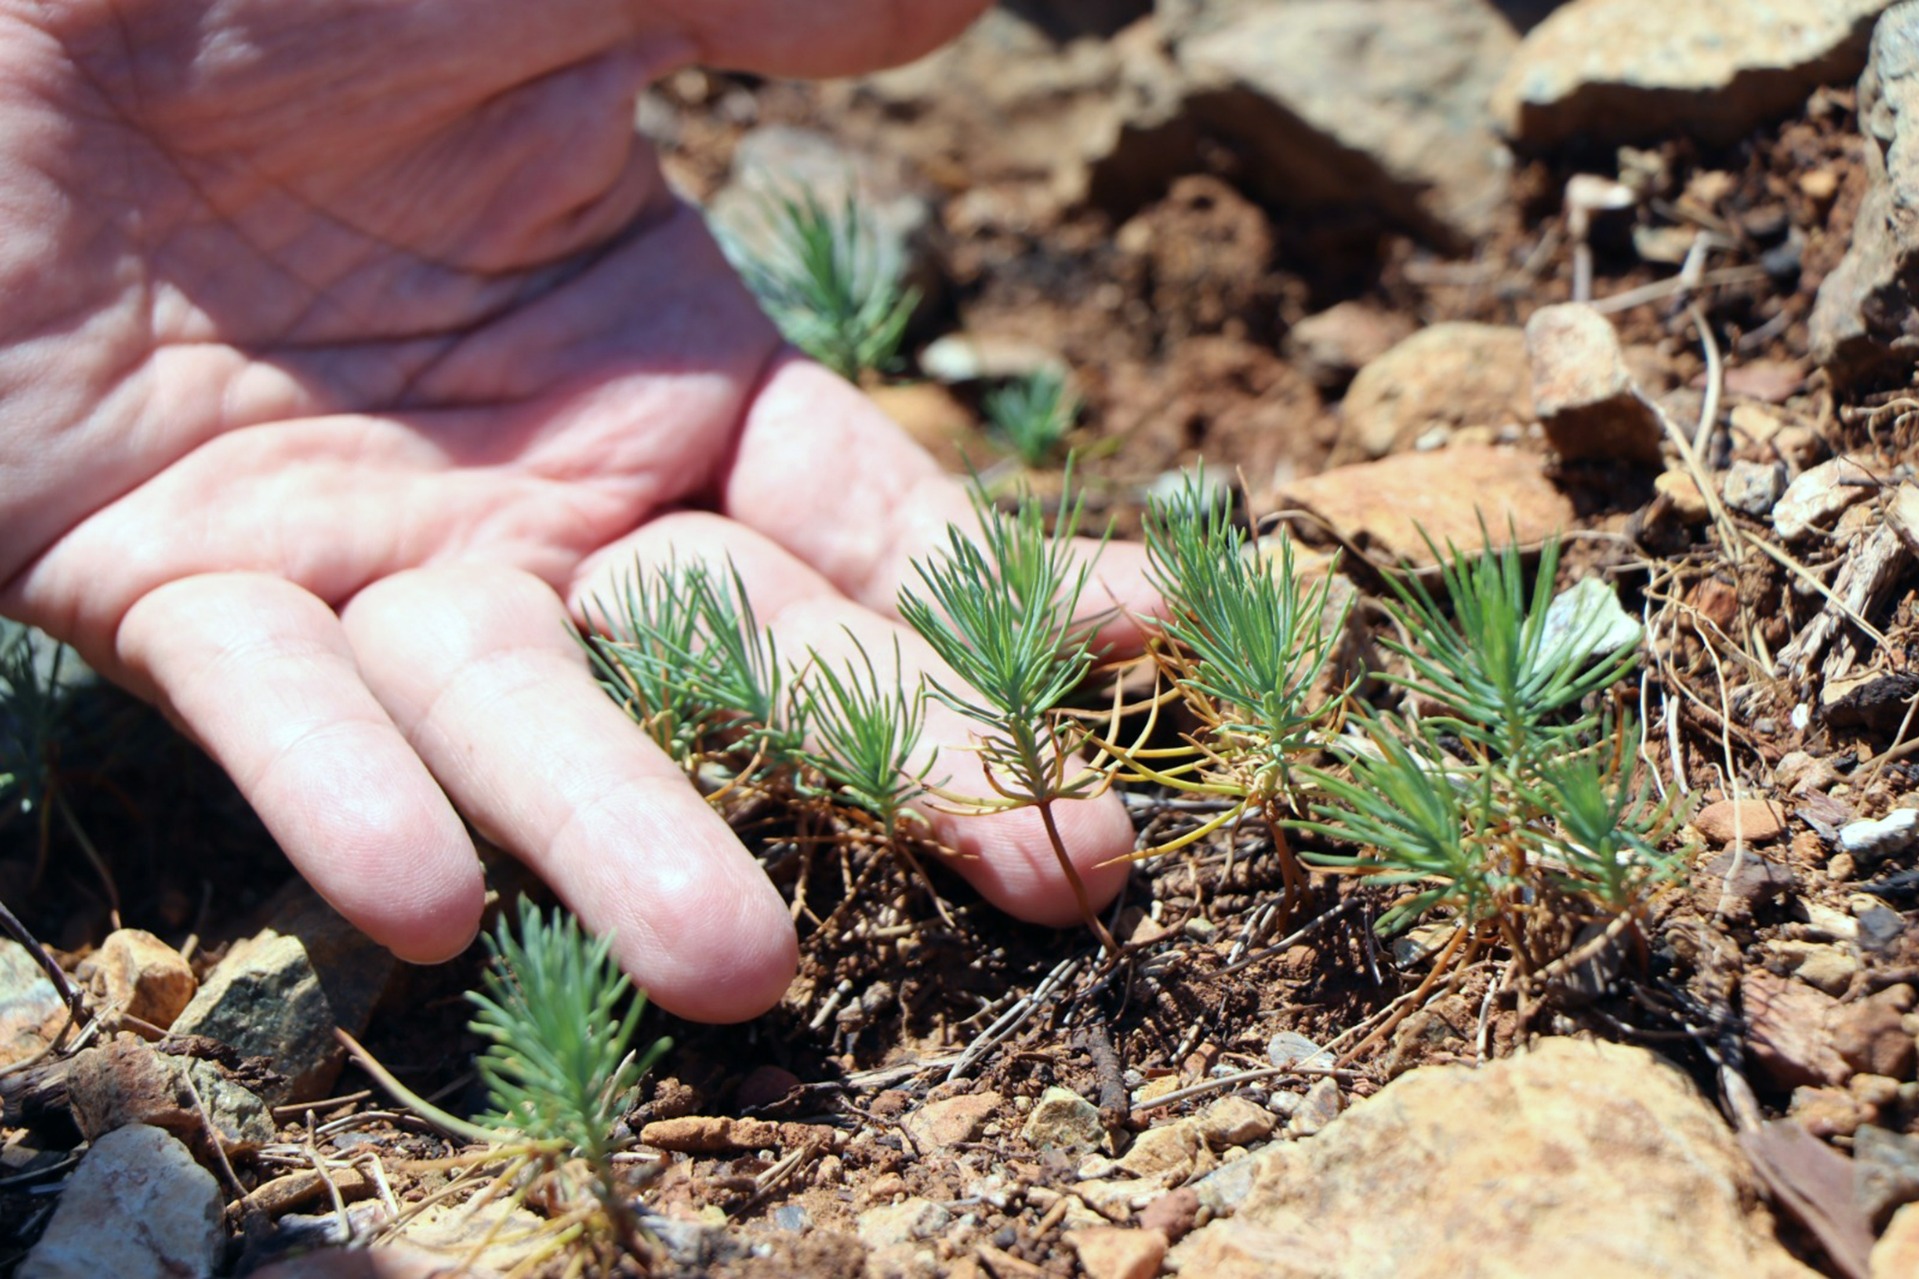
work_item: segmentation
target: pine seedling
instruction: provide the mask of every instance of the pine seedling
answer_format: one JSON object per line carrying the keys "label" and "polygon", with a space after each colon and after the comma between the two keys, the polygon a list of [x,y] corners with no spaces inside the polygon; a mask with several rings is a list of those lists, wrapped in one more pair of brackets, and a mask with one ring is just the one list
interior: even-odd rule
{"label": "pine seedling", "polygon": [[550,921],[529,900],[521,899],[516,936],[504,915],[487,943],[492,959],[480,990],[467,994],[477,1011],[469,1029],[490,1042],[476,1064],[494,1112],[488,1119],[493,1129],[520,1135],[538,1149],[552,1168],[577,1159],[588,1170],[590,1188],[624,1243],[636,1238],[636,1224],[613,1157],[618,1148],[613,1135],[631,1090],[672,1043],[662,1038],[638,1056],[630,1046],[646,1002],[611,958],[611,937],[587,937],[575,918],[558,911]]}
{"label": "pine seedling", "polygon": [[1412,674],[1386,678],[1446,708],[1447,725],[1473,744],[1514,761],[1520,767],[1592,729],[1590,717],[1563,718],[1588,696],[1618,680],[1638,659],[1630,644],[1592,660],[1594,634],[1605,624],[1593,615],[1576,623],[1582,634],[1554,635],[1548,625],[1560,548],[1556,539],[1547,539],[1529,598],[1517,546],[1494,550],[1489,539],[1483,552],[1471,557],[1453,548],[1439,560],[1445,593],[1452,605],[1451,617],[1416,578],[1390,580],[1398,601],[1387,605],[1404,632],[1416,638],[1416,646],[1388,638],[1384,646],[1407,660]]}
{"label": "pine seedling", "polygon": [[907,806],[924,794],[935,755],[921,756],[920,740],[925,721],[926,689],[922,681],[908,694],[898,676],[901,654],[896,640],[892,679],[883,681],[869,654],[855,641],[859,659],[837,671],[816,654],[799,694],[805,706],[805,717],[818,745],[813,764],[834,789],[837,798],[874,817],[890,841]]}
{"label": "pine seedling", "polygon": [[705,569],[672,562],[655,571],[638,564],[627,576],[613,605],[595,599],[585,607],[588,629],[581,639],[600,684],[674,761],[689,771],[697,766],[702,738],[712,726],[718,710],[700,695],[695,673],[701,659],[700,614],[694,603],[693,577]]}
{"label": "pine seedling", "polygon": [[1290,537],[1282,532],[1272,540],[1277,553],[1255,552],[1225,506],[1204,500],[1203,479],[1191,479],[1179,498],[1153,503],[1146,518],[1146,542],[1152,579],[1169,606],[1161,630],[1191,656],[1176,665],[1176,682],[1209,724],[1207,745],[1216,760],[1247,760],[1244,790],[1257,802],[1291,791],[1290,762],[1318,746],[1320,728],[1331,708],[1312,703],[1312,695],[1331,658],[1350,605],[1336,610],[1332,604],[1333,574],[1330,569],[1311,587],[1301,582]]}
{"label": "pine seedling", "polygon": [[996,799],[963,798],[968,807],[986,811],[1034,807],[1085,922],[1111,953],[1117,948],[1092,908],[1083,883],[1066,852],[1052,810],[1058,800],[1088,795],[1105,786],[1107,775],[1088,768],[1069,774],[1069,749],[1053,712],[1094,666],[1093,627],[1075,617],[1093,564],[1079,559],[1072,544],[1083,516],[1084,497],[1073,492],[1069,465],[1057,512],[1049,527],[1037,497],[1022,492],[1012,513],[997,509],[975,485],[971,497],[980,528],[977,540],[950,526],[947,546],[936,559],[914,562],[924,594],[909,585],[899,593],[899,612],[956,674],[959,682],[932,681],[933,696],[979,726],[979,749]]}
{"label": "pine seedling", "polygon": [[1200,475],[1190,476],[1178,492],[1150,503],[1145,522],[1149,574],[1167,604],[1154,657],[1199,726],[1174,746],[1146,748],[1097,743],[1139,780],[1161,784],[1177,791],[1229,800],[1212,819],[1136,857],[1152,857],[1176,850],[1222,829],[1237,829],[1250,810],[1263,818],[1283,871],[1288,909],[1303,890],[1303,879],[1282,822],[1296,812],[1295,760],[1317,749],[1344,706],[1344,691],[1321,696],[1319,686],[1345,623],[1346,609],[1334,606],[1332,573],[1309,587],[1298,573],[1290,539],[1280,534],[1269,551],[1254,545]]}
{"label": "pine seedling", "polygon": [[1000,386],[986,395],[982,404],[991,437],[1029,468],[1038,470],[1059,460],[1080,408],[1078,397],[1071,389],[1065,372],[1055,368],[1044,368]]}
{"label": "pine seedling", "polygon": [[759,761],[748,771],[789,766],[803,758],[804,704],[790,694],[772,637],[760,627],[736,568],[729,562],[723,572],[702,564],[635,567],[612,606],[596,600],[587,607],[588,633],[582,638],[603,688],[682,766],[692,772],[712,750]]}
{"label": "pine seedling", "polygon": [[1535,858],[1554,888],[1567,897],[1590,901],[1614,917],[1638,911],[1650,889],[1677,874],[1684,858],[1662,851],[1661,845],[1684,820],[1674,795],[1658,802],[1645,778],[1633,779],[1633,764],[1641,736],[1633,723],[1603,726],[1594,747],[1540,763],[1536,781],[1524,789],[1524,800],[1545,819],[1528,828],[1536,847]]}
{"label": "pine seedling", "polygon": [[898,262],[891,262],[850,194],[835,213],[810,191],[769,199],[766,212],[774,231],[774,248],[758,255],[732,240],[726,247],[742,277],[786,339],[846,379],[864,382],[896,368],[898,351],[919,300],[917,291],[902,286]]}
{"label": "pine seedling", "polygon": [[1317,772],[1313,779],[1326,800],[1312,805],[1314,820],[1293,822],[1296,828],[1362,846],[1368,851],[1355,854],[1314,853],[1315,864],[1360,871],[1383,883],[1419,886],[1378,920],[1377,931],[1386,936],[1403,929],[1429,910],[1450,905],[1472,924],[1496,915],[1504,883],[1483,842],[1484,832],[1498,825],[1499,805],[1490,774],[1464,775],[1452,770],[1417,730],[1376,718],[1361,725],[1362,736],[1343,751],[1349,765],[1346,776]]}

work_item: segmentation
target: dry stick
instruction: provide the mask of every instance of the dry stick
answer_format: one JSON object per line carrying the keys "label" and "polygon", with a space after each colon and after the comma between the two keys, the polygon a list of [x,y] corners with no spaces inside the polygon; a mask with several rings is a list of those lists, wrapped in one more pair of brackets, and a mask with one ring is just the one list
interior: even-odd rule
{"label": "dry stick", "polygon": [[1330,1067],[1316,1067],[1296,1063],[1285,1066],[1260,1067],[1205,1081],[1154,1098],[1140,1107],[1143,1112],[1173,1106],[1206,1094],[1268,1079],[1292,1076],[1319,1078],[1329,1077],[1344,1082],[1354,1082],[1363,1077],[1360,1071]]}
{"label": "dry stick", "polygon": [[66,1005],[72,1021],[85,1024],[88,1019],[83,998],[61,967],[5,904],[0,900],[0,928],[26,949],[35,961],[47,974],[56,991]]}
{"label": "dry stick", "polygon": [[1449,970],[1452,959],[1460,944],[1473,929],[1463,922],[1455,930],[1435,962],[1432,970],[1413,993],[1407,1006],[1371,1032],[1359,1043],[1336,1060],[1336,1066],[1347,1066],[1385,1035],[1391,1032],[1413,1009],[1414,1005],[1427,994],[1441,976]]}
{"label": "dry stick", "polygon": [[1336,918],[1356,908],[1362,900],[1358,897],[1352,897],[1325,912],[1280,941],[1251,954],[1214,972],[1213,977],[1221,977],[1235,973],[1282,952],[1304,940]]}
{"label": "dry stick", "polygon": [[947,1082],[955,1081],[1026,1021],[1079,966],[1081,957],[1071,956],[1055,967],[1032,992],[1023,997],[997,1019],[970,1044],[954,1063],[947,1075]]}

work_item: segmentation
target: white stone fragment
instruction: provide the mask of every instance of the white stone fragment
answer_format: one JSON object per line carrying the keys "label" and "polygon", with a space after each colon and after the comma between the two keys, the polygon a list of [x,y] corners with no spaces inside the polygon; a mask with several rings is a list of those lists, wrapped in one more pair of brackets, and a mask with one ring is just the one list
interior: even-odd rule
{"label": "white stone fragment", "polygon": [[1919,809],[1897,809],[1882,818],[1854,821],[1840,828],[1839,841],[1842,849],[1857,859],[1876,861],[1904,851],[1919,842]]}

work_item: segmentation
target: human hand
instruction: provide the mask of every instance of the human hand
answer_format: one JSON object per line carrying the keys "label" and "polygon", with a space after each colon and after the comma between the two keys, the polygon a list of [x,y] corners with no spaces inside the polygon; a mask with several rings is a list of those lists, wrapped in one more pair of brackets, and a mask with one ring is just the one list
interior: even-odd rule
{"label": "human hand", "polygon": [[[635,561],[731,554],[783,652],[833,644],[846,626],[874,653],[891,652],[896,587],[967,507],[959,490],[848,385],[786,351],[631,128],[633,98],[650,78],[689,62],[776,74],[834,74],[906,59],[958,30],[981,0],[556,0],[539,6],[484,0],[0,0],[0,525],[0,609],[72,642],[97,669],[157,702],[225,767],[297,867],[343,914],[408,960],[442,960],[470,941],[482,907],[479,865],[461,819],[526,860],[596,930],[613,930],[624,964],[662,1007],[699,1020],[740,1020],[776,1003],[795,969],[796,941],[784,904],[723,823],[594,684],[561,620]],[[983,895],[1022,918],[1061,925],[1076,917],[1071,895],[1031,812],[937,821]],[[1131,848],[1130,823],[1112,796],[1062,806],[1065,837],[1094,897],[1110,899],[1124,869],[1093,867]],[[1119,603],[1139,591],[1136,559],[1113,547],[1101,573]],[[943,769],[965,790],[970,756],[950,752]],[[963,724],[941,717],[931,731],[963,742]],[[908,662],[933,660],[909,633]]]}

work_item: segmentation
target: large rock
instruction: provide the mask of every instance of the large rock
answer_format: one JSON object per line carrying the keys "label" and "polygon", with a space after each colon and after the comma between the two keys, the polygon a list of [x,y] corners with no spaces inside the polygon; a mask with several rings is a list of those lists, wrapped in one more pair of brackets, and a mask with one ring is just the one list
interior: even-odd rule
{"label": "large rock", "polygon": [[1257,1155],[1257,1181],[1235,1216],[1197,1230],[1168,1254],[1170,1268],[1197,1279],[1414,1279],[1471,1274],[1489,1276],[1577,1275],[1585,1279],[1810,1279],[1811,1273],[1778,1244],[1754,1174],[1730,1132],[1680,1073],[1642,1049],[1550,1039],[1525,1056],[1481,1067],[1428,1067],[1403,1076],[1308,1141],[1277,1145]]}
{"label": "large rock", "polygon": [[222,1199],[215,1177],[199,1166],[187,1148],[159,1128],[134,1124],[96,1139],[67,1183],[47,1230],[15,1273],[17,1279],[175,1279],[212,1274],[223,1250]]}
{"label": "large rock", "polygon": [[1467,322],[1445,322],[1420,330],[1364,366],[1355,377],[1341,406],[1343,424],[1335,460],[1372,459],[1407,450],[1430,432],[1445,434],[1462,427],[1499,427],[1531,420],[1531,389],[1525,333],[1515,328]]}
{"label": "large rock", "polygon": [[826,109],[859,131],[864,106],[880,108],[875,128],[884,146],[900,153],[958,163],[971,188],[947,214],[964,222],[1022,223],[1087,197],[1095,165],[1108,161],[1126,130],[1141,121],[1163,122],[1175,115],[1179,97],[1170,62],[1155,39],[1078,35],[1037,15],[995,5],[955,41],[915,63],[852,81],[838,82],[823,89]]}
{"label": "large rock", "polygon": [[[1304,508],[1369,555],[1425,566],[1434,562],[1426,537],[1443,552],[1449,542],[1471,552],[1483,546],[1485,533],[1504,544],[1510,531],[1525,546],[1570,527],[1574,514],[1572,504],[1546,477],[1539,457],[1513,450],[1475,446],[1397,455],[1374,462],[1345,466],[1279,486],[1275,506]],[[1314,537],[1314,526],[1301,527],[1302,536]]]}
{"label": "large rock", "polygon": [[1915,267],[1919,265],[1919,143],[1913,117],[1919,106],[1919,4],[1906,0],[1885,12],[1872,36],[1870,61],[1860,82],[1859,121],[1867,142],[1868,191],[1856,217],[1852,241],[1844,260],[1822,283],[1810,323],[1811,350],[1815,360],[1845,381],[1889,364],[1907,366],[1919,359],[1919,316],[1914,303]]}
{"label": "large rock", "polygon": [[345,1051],[333,1034],[337,1026],[359,1035],[397,966],[391,954],[359,932],[317,898],[302,890],[276,914],[272,926],[236,944],[214,968],[172,1028],[176,1035],[207,1035],[247,1056],[267,1058],[282,1077],[267,1100],[276,1105],[324,1096],[343,1064]]}
{"label": "large rock", "polygon": [[1614,144],[1666,136],[1676,125],[1711,143],[1731,143],[1766,121],[1796,109],[1814,87],[1853,78],[1863,63],[1871,26],[1886,0],[1574,0],[1527,35],[1493,97],[1493,112],[1510,138],[1528,147],[1550,147],[1574,140]]}
{"label": "large rock", "polygon": [[1125,215],[1153,202],[1177,176],[1205,171],[1208,151],[1221,139],[1253,156],[1246,179],[1259,200],[1282,205],[1364,207],[1439,242],[1461,243],[1488,229],[1506,190],[1507,158],[1491,126],[1489,94],[1519,39],[1499,0],[1290,0],[1283,4],[1206,0],[1161,1],[1155,16],[1109,36],[1085,35],[1111,23],[1060,20],[1026,4],[994,7],[958,41],[916,63],[827,89],[829,109],[884,134],[887,145],[912,155],[961,159],[972,188],[947,211],[960,224],[986,221],[1019,226],[1088,198]]}
{"label": "large rock", "polygon": [[1519,40],[1510,23],[1493,0],[1399,0],[1391,5],[1358,0],[1291,0],[1283,4],[1246,3],[1242,0],[1184,0],[1161,8],[1185,90],[1184,115],[1203,129],[1233,138],[1252,151],[1261,194],[1283,204],[1320,205],[1362,204],[1437,240],[1467,241],[1488,230],[1506,190],[1507,159],[1493,129],[1488,100]]}

